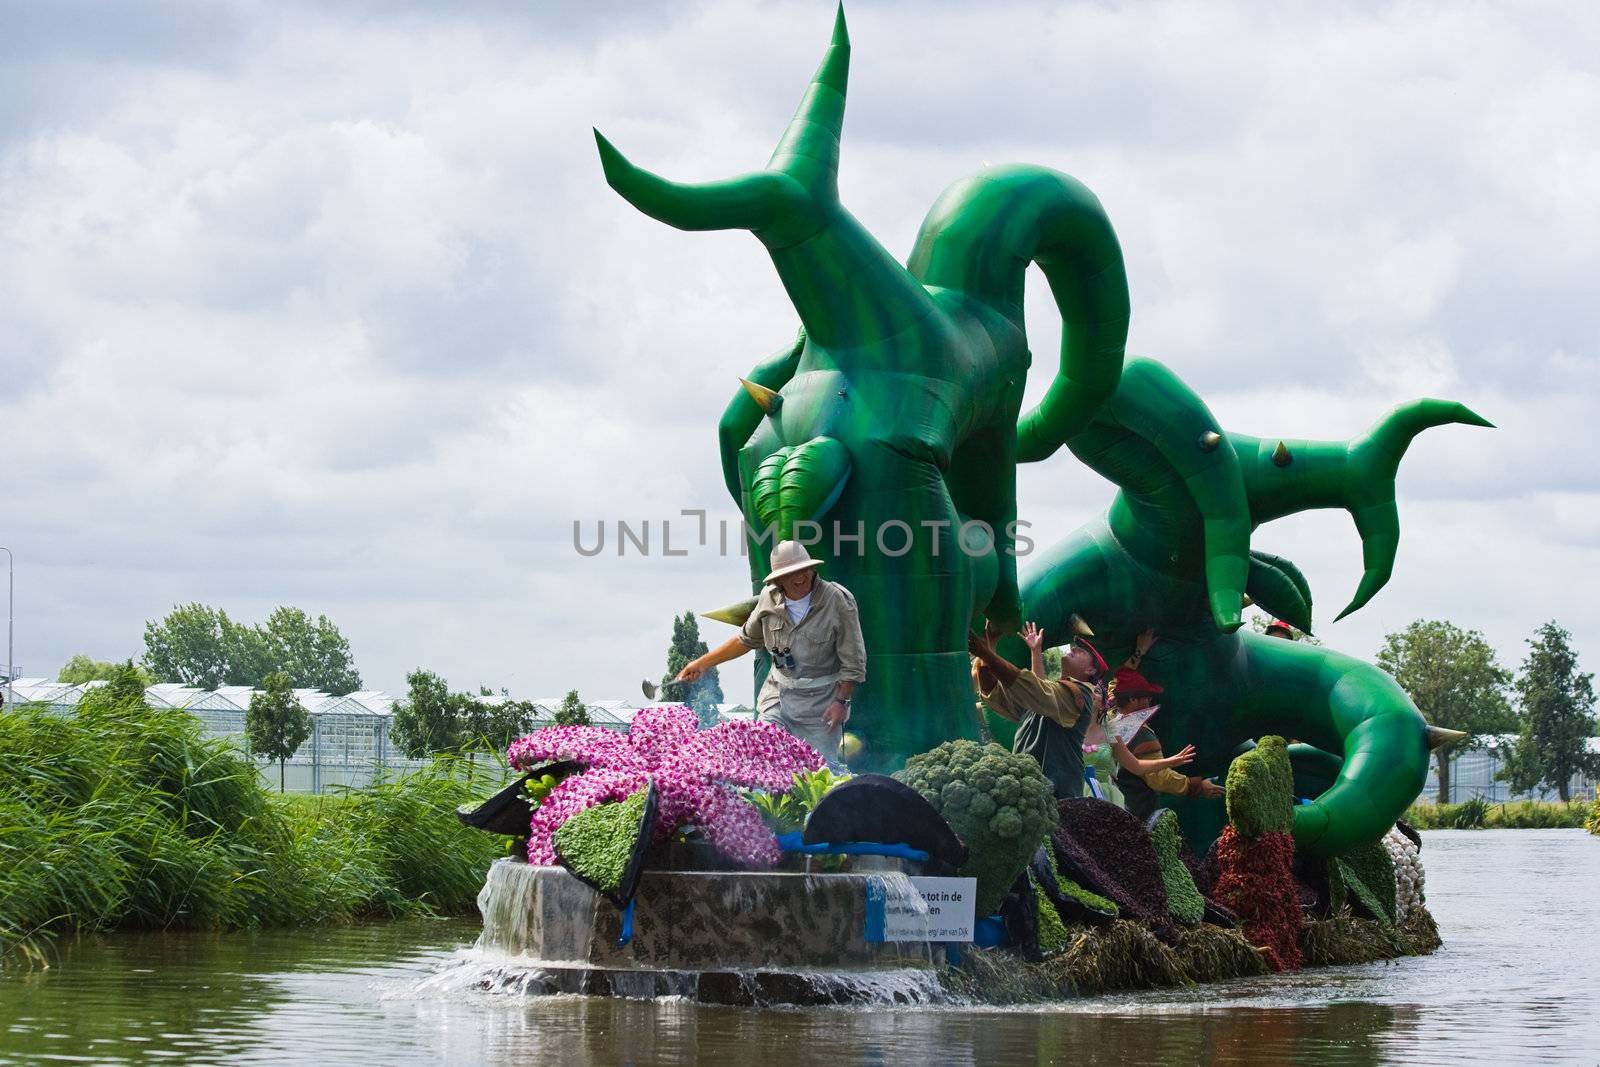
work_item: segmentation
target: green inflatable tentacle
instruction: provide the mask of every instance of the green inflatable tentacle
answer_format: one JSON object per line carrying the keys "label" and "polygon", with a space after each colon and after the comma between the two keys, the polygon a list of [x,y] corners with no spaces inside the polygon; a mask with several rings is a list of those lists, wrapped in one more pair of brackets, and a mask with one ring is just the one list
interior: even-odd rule
{"label": "green inflatable tentacle", "polygon": [[596,130],[597,143],[608,184],[638,209],[664,223],[686,230],[747,229],[764,243],[811,340],[830,348],[842,362],[848,349],[868,346],[848,355],[868,362],[901,353],[871,343],[895,336],[936,312],[928,292],[840,205],[837,174],[851,50],[841,8],[836,20],[832,43],[765,170],[718,182],[687,184],[668,181],[632,164]]}
{"label": "green inflatable tentacle", "polygon": [[[1156,726],[1167,746],[1197,745],[1194,774],[1220,774],[1240,744],[1267,732],[1308,741],[1303,779],[1328,788],[1296,813],[1295,835],[1305,849],[1333,853],[1379,837],[1420,789],[1430,744],[1443,742],[1384,672],[1329,651],[1237,631],[1245,592],[1304,630],[1311,627],[1311,589],[1291,562],[1250,549],[1256,526],[1312,507],[1348,509],[1363,543],[1363,576],[1347,613],[1365,604],[1390,577],[1399,540],[1394,480],[1405,448],[1420,430],[1448,423],[1489,424],[1461,405],[1431,399],[1399,407],[1355,442],[1278,441],[1224,433],[1199,397],[1160,363],[1124,360],[1130,308],[1122,252],[1100,202],[1076,180],[1039,167],[993,167],[951,186],[927,214],[908,265],[902,267],[840,204],[837,176],[851,50],[841,11],[828,50],[765,169],[720,182],[676,184],[635,166],[596,132],[605,179],[641,212],[684,230],[747,228],[764,244],[804,328],[799,339],[753,371],[725,412],[718,433],[724,480],[755,528],[748,542],[752,587],[766,570],[765,521],[778,531],[818,530],[812,550],[856,597],[869,653],[868,680],[856,690],[853,726],[868,745],[857,769],[884,769],[952,737],[976,736],[965,636],[976,612],[1013,627],[1025,613],[1061,644],[1073,614],[1085,618],[1106,658],[1117,663],[1147,626],[1162,635],[1141,669],[1165,689]],[[1015,558],[1016,464],[1048,457],[1062,445],[1120,488],[1107,514],[1043,556],[1019,584]],[[1059,368],[1041,405],[1020,414],[1029,362],[1022,296],[1030,261],[1043,269],[1064,322]],[[1195,847],[1204,848],[1223,818],[1216,801],[1173,800]],[[736,624],[750,612],[748,599],[717,615]]]}
{"label": "green inflatable tentacle", "polygon": [[1311,633],[1312,607],[1309,585],[1297,568],[1290,561],[1268,553],[1251,550],[1250,572],[1246,591],[1259,607],[1273,616],[1284,620],[1305,633]]}
{"label": "green inflatable tentacle", "polygon": [[[1200,752],[1191,773],[1220,774],[1239,745],[1267,732],[1296,737],[1322,750],[1304,777],[1328,788],[1297,816],[1296,837],[1314,851],[1336,852],[1380,836],[1415,796],[1426,770],[1429,732],[1408,698],[1382,671],[1333,652],[1230,629],[1219,615],[1218,592],[1232,600],[1234,571],[1218,575],[1218,562],[1244,564],[1252,597],[1302,630],[1311,627],[1311,589],[1292,562],[1248,548],[1254,525],[1311,507],[1347,507],[1361,513],[1370,570],[1394,551],[1372,520],[1384,503],[1392,516],[1394,476],[1406,443],[1428,425],[1482,422],[1461,406],[1432,400],[1399,408],[1354,443],[1276,442],[1219,432],[1204,405],[1173,373],[1149,360],[1130,360],[1110,402],[1068,443],[1075,456],[1121,487],[1103,523],[1090,524],[1024,574],[1021,589],[1026,617],[1040,621],[1053,644],[1067,637],[1061,623],[1073,613],[1084,615],[1112,660],[1148,625],[1163,636],[1141,669],[1166,690],[1155,727],[1170,750],[1192,742]],[[1196,848],[1209,843],[1224,822],[1220,805],[1197,799],[1171,800]]]}
{"label": "green inflatable tentacle", "polygon": [[1086,424],[1114,390],[1121,374],[1130,315],[1128,288],[1120,244],[1099,200],[1082,184],[1069,176],[1037,167],[1012,165],[991,168],[950,186],[929,211],[908,262],[911,273],[928,286],[959,290],[1003,311],[1021,330],[1026,266],[1036,262],[1046,276],[1064,323],[1058,372],[1042,402],[1017,423],[1017,460],[1026,463],[1047,458]]}
{"label": "green inflatable tentacle", "polygon": [[1430,751],[1426,723],[1392,677],[1380,669],[1331,650],[1252,634],[1241,634],[1247,669],[1253,681],[1240,706],[1241,719],[1262,734],[1270,727],[1292,730],[1296,737],[1328,753],[1344,753],[1333,784],[1310,804],[1297,806],[1293,831],[1297,847],[1319,855],[1336,855],[1381,837],[1425,786]]}
{"label": "green inflatable tentacle", "polygon": [[1397,406],[1363,436],[1350,442],[1326,441],[1276,441],[1229,434],[1244,462],[1244,474],[1252,522],[1259,524],[1300,511],[1323,508],[1341,508],[1350,511],[1363,544],[1363,574],[1354,598],[1336,618],[1340,620],[1366,604],[1389,581],[1399,541],[1398,511],[1395,500],[1395,481],[1399,463],[1411,441],[1424,430],[1452,423],[1489,427],[1493,425],[1460,403],[1425,398]]}
{"label": "green inflatable tentacle", "polygon": [[[1154,360],[1130,360],[1111,399],[1089,430],[1068,442],[1075,456],[1124,488],[1113,505],[1110,518],[1112,530],[1133,555],[1155,569],[1188,574],[1197,564],[1204,575],[1211,618],[1222,631],[1238,629],[1250,566],[1249,543],[1251,527],[1239,457],[1230,441],[1217,433],[1217,422],[1204,403],[1173,372]],[[1198,560],[1190,555],[1197,546],[1200,551]]]}

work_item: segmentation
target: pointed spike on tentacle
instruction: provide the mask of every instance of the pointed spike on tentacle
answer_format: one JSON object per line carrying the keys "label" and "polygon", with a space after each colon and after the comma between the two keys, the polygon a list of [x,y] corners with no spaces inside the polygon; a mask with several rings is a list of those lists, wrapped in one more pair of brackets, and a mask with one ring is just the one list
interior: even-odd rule
{"label": "pointed spike on tentacle", "polygon": [[1095,636],[1094,632],[1079,614],[1075,613],[1070,615],[1067,621],[1067,627],[1073,635],[1087,638]]}
{"label": "pointed spike on tentacle", "polygon": [[1247,593],[1243,596],[1242,607],[1248,609],[1256,604],[1255,600]]}
{"label": "pointed spike on tentacle", "polygon": [[1222,443],[1222,435],[1218,432],[1214,430],[1209,430],[1202,433],[1198,439],[1198,445],[1202,451],[1207,452],[1213,451]]}
{"label": "pointed spike on tentacle", "polygon": [[741,626],[746,622],[753,611],[757,602],[757,598],[752,597],[718,609],[700,613],[702,618],[737,626]]}
{"label": "pointed spike on tentacle", "polygon": [[783,399],[781,393],[742,377],[738,379],[746,392],[767,415],[775,415],[781,407]]}
{"label": "pointed spike on tentacle", "polygon": [[1272,460],[1275,465],[1280,468],[1289,466],[1292,462],[1293,457],[1284,441],[1280,440],[1277,444],[1272,454]]}
{"label": "pointed spike on tentacle", "polygon": [[1430,751],[1436,750],[1444,746],[1464,739],[1469,736],[1468,732],[1445,728],[1430,724],[1425,728],[1425,734]]}

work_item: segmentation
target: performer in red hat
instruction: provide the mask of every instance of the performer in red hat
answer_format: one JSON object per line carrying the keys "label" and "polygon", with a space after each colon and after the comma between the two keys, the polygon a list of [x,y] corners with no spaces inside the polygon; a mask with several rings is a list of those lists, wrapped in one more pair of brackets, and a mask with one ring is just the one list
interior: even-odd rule
{"label": "performer in red hat", "polygon": [[[1120,767],[1113,780],[1122,792],[1127,810],[1142,820],[1150,818],[1158,810],[1160,793],[1192,797],[1221,798],[1225,793],[1221,787],[1201,776],[1185,776],[1172,768],[1191,762],[1194,755],[1193,746],[1188,746],[1175,757],[1164,757],[1160,738],[1146,720],[1126,745],[1119,738],[1112,741],[1111,750]],[[1119,712],[1128,713],[1150,710],[1164,689],[1148,679],[1134,666],[1125,665],[1115,673],[1113,702]]]}

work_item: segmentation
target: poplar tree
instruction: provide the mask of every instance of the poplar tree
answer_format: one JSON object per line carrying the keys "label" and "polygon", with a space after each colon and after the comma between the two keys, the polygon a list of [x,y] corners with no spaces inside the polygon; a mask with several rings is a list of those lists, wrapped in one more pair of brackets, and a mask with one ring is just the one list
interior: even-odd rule
{"label": "poplar tree", "polygon": [[[698,681],[677,686],[670,692],[676,700],[693,708],[702,728],[708,728],[717,724],[719,717],[718,707],[724,700],[718,669],[712,666]],[[667,656],[667,669],[662,680],[664,684],[675,678],[685,665],[708,652],[708,647],[701,636],[696,618],[692,611],[688,611],[674,618],[672,637]]]}
{"label": "poplar tree", "polygon": [[1541,626],[1528,641],[1530,649],[1515,684],[1522,720],[1518,737],[1498,778],[1508,781],[1514,793],[1553,787],[1563,802],[1570,800],[1570,781],[1575,775],[1600,776],[1600,754],[1589,752],[1588,745],[1596,730],[1593,674],[1579,672],[1576,654],[1570,646],[1570,633],[1553,620]]}

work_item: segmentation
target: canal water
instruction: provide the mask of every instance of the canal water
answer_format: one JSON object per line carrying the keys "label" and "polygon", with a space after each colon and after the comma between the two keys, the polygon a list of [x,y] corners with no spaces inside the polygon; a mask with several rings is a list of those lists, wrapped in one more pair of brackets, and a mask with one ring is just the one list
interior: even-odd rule
{"label": "canal water", "polygon": [[125,934],[61,945],[51,969],[0,975],[0,1063],[168,1063],[365,1065],[686,1063],[801,1064],[1116,1064],[1463,1064],[1600,1063],[1600,840],[1577,830],[1432,831],[1423,835],[1429,899],[1446,944],[1431,957],[1176,990],[1118,995],[1025,1009],[891,1008],[759,1010],[699,1007],[693,1004],[439,991],[438,974],[460,964],[477,926],[463,921],[414,922],[250,935]]}

